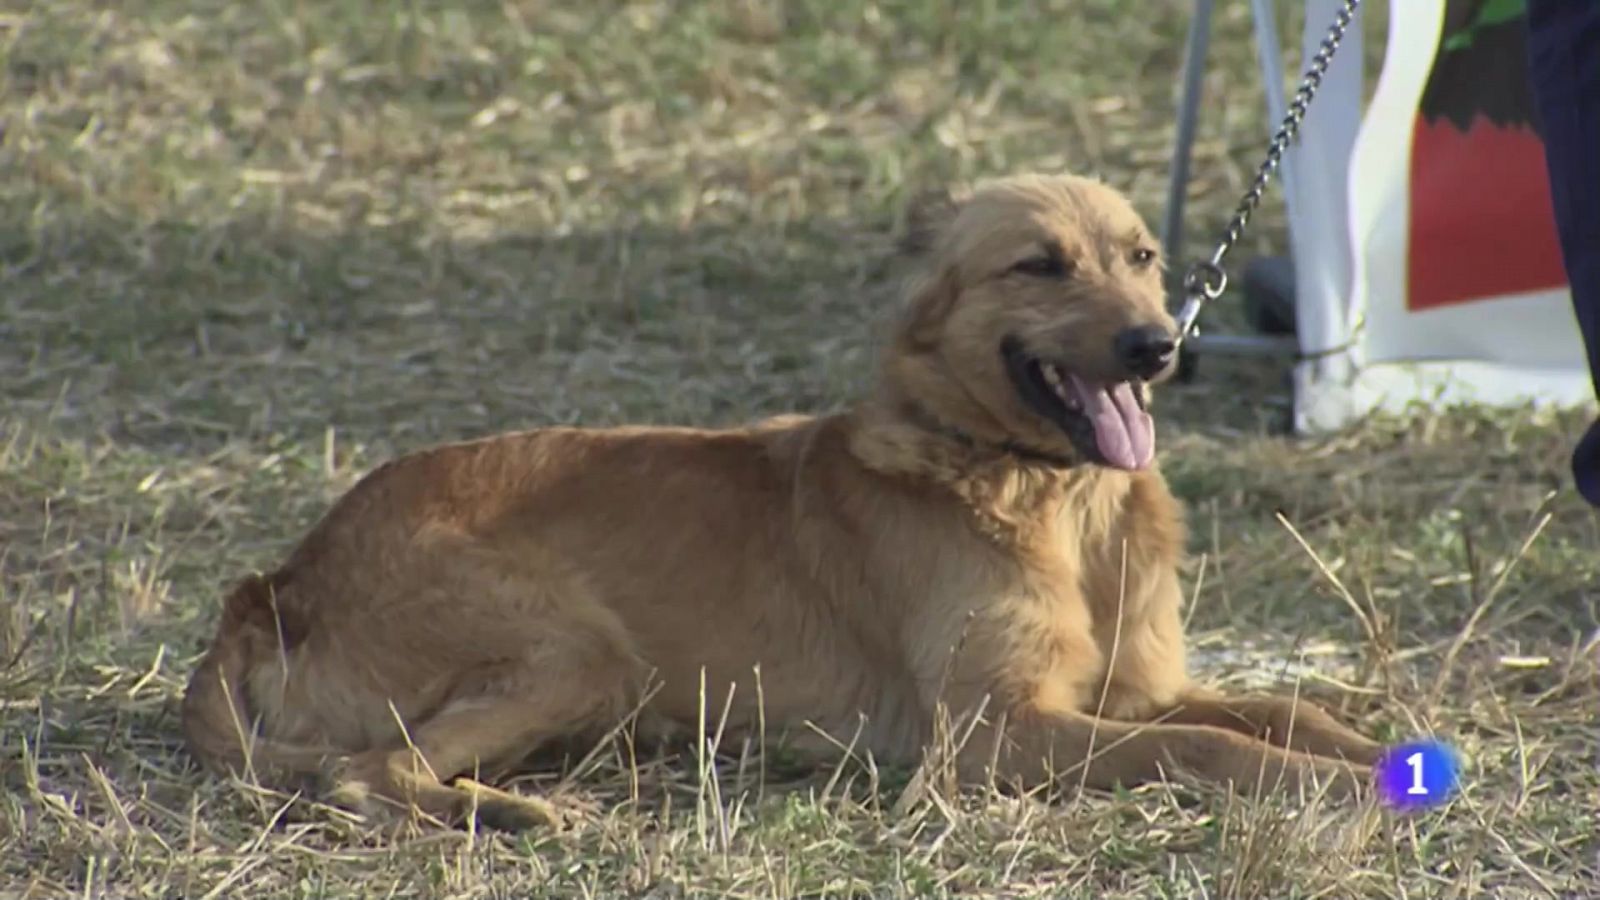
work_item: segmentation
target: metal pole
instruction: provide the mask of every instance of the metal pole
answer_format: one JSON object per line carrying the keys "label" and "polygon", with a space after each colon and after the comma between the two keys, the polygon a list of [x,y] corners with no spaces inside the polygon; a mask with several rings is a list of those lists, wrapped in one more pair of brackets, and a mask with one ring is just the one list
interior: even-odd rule
{"label": "metal pole", "polygon": [[1263,336],[1245,335],[1199,334],[1187,339],[1183,346],[1185,350],[1192,350],[1197,353],[1210,353],[1222,356],[1244,356],[1294,359],[1300,354],[1297,338],[1290,336]]}
{"label": "metal pole", "polygon": [[[1269,125],[1269,131],[1282,122],[1287,112],[1287,102],[1284,84],[1282,53],[1273,0],[1251,0],[1252,14],[1258,60],[1264,86]],[[1295,221],[1294,208],[1297,185],[1293,176],[1295,150],[1291,148],[1280,162],[1280,181],[1289,221]]]}
{"label": "metal pole", "polygon": [[1194,140],[1209,41],[1210,24],[1213,16],[1214,0],[1197,0],[1187,36],[1182,88],[1164,221],[1161,238],[1169,259],[1180,259],[1184,210],[1190,171],[1191,152]]}

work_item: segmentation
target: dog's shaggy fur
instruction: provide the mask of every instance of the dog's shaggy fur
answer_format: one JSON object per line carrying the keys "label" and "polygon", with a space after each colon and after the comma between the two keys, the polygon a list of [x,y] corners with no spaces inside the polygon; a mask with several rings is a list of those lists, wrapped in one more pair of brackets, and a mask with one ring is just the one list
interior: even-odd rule
{"label": "dog's shaggy fur", "polygon": [[1325,783],[1343,794],[1366,780],[1379,748],[1307,703],[1274,697],[1224,697],[1192,687],[1185,675],[1178,567],[1185,540],[1180,511],[1151,460],[1147,384],[1165,377],[1173,351],[1154,240],[1124,197],[1099,183],[1072,177],[1023,176],[990,183],[961,200],[926,206],[910,230],[919,270],[873,391],[849,412],[825,417],[783,417],[740,430],[551,428],[429,449],[384,465],[350,490],[275,573],[245,579],[228,598],[214,643],[188,685],[183,722],[193,754],[214,767],[313,773],[328,766],[345,801],[392,802],[452,820],[471,810],[510,825],[549,819],[547,804],[469,779],[508,770],[551,741],[597,736],[637,710],[637,728],[655,734],[718,717],[731,694],[726,729],[748,734],[761,724],[803,749],[825,731],[882,760],[914,763],[926,749],[942,713],[973,723],[954,759],[963,778],[1105,786],[1160,778],[1167,766],[1252,789]]}

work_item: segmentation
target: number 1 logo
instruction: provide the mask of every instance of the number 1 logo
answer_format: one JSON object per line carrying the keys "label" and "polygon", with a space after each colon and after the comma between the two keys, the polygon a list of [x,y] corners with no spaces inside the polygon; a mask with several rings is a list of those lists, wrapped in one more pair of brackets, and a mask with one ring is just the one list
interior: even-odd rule
{"label": "number 1 logo", "polygon": [[1405,758],[1407,765],[1411,767],[1412,773],[1412,782],[1407,791],[1407,796],[1421,796],[1426,797],[1429,793],[1424,782],[1424,755],[1422,751],[1418,751]]}
{"label": "number 1 logo", "polygon": [[1403,809],[1416,809],[1438,805],[1449,799],[1459,788],[1461,765],[1460,756],[1448,745],[1437,741],[1424,740],[1405,743],[1385,753],[1376,768],[1378,787],[1385,801],[1392,807]]}

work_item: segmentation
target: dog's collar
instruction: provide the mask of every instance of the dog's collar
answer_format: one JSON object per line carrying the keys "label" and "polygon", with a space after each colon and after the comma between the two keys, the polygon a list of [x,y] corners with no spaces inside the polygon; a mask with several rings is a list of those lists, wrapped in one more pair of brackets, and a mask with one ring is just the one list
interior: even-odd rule
{"label": "dog's collar", "polygon": [[941,421],[918,403],[907,400],[903,406],[904,412],[917,426],[951,439],[965,448],[978,451],[989,450],[1012,456],[1026,462],[1042,464],[1055,468],[1070,468],[1076,466],[1077,462],[1065,456],[1038,449],[1016,441],[985,442],[957,427]]}

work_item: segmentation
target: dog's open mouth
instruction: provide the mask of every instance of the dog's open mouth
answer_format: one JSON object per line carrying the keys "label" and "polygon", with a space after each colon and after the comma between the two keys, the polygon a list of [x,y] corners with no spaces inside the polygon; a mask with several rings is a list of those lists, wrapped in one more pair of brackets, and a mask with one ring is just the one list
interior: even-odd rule
{"label": "dog's open mouth", "polygon": [[1092,461],[1125,470],[1140,470],[1149,467],[1154,455],[1154,427],[1140,386],[1130,381],[1099,383],[1083,380],[1064,367],[1029,355],[1017,339],[1007,338],[1001,348],[1007,372],[1026,407],[1060,427],[1079,451]]}

